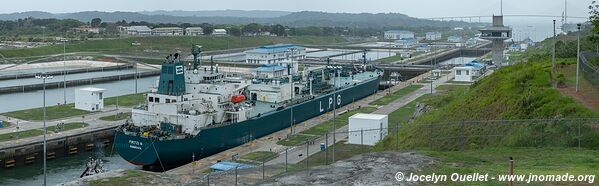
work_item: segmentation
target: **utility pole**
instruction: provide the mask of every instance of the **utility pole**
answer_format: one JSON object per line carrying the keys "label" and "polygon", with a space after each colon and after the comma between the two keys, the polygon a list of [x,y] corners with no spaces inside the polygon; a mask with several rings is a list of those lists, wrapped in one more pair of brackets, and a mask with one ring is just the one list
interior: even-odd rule
{"label": "utility pole", "polygon": [[38,79],[42,79],[43,83],[43,126],[44,130],[43,141],[43,173],[44,177],[43,184],[45,186],[47,185],[47,174],[46,176],[47,170],[47,162],[46,164],[47,158],[47,142],[46,138],[47,132],[46,119],[47,121],[46,108],[46,79],[50,79],[54,78],[52,76],[48,76],[44,71],[42,74],[36,76],[35,78]]}
{"label": "utility pole", "polygon": [[333,142],[332,146],[333,150],[332,157],[332,163],[336,162],[335,161],[335,157],[336,131],[336,105],[338,104],[337,101],[336,94],[337,86],[336,88],[337,70],[335,66],[334,68],[334,87],[333,100],[334,98],[333,105]]}
{"label": "utility pole", "polygon": [[66,104],[66,42],[67,42],[66,38],[63,38],[63,96],[64,100],[63,104]]}
{"label": "utility pole", "polygon": [[580,38],[581,24],[577,24],[577,31],[578,29],[577,38],[577,60],[576,77],[576,91],[578,94],[579,90],[579,82],[580,64]]}
{"label": "utility pole", "polygon": [[556,47],[555,49],[556,45],[556,20],[553,20],[553,42],[552,59],[552,68],[555,72],[556,66]]}

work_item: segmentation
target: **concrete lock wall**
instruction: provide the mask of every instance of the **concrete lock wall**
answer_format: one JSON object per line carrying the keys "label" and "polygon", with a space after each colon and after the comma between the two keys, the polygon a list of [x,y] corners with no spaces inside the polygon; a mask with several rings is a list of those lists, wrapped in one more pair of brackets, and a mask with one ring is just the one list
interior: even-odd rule
{"label": "concrete lock wall", "polygon": [[[113,143],[114,131],[116,127],[115,125],[114,127],[104,128],[63,137],[47,140],[47,155],[48,159],[52,159],[75,155],[81,152],[88,151],[98,148],[109,146]],[[32,143],[16,144],[13,146],[0,149],[0,171],[4,169],[8,169],[13,167],[39,163],[43,162],[43,141],[37,141]]]}

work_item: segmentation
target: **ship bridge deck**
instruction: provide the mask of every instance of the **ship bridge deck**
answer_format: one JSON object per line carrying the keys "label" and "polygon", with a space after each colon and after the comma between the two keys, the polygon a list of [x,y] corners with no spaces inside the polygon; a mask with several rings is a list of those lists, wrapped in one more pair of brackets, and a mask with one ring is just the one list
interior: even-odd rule
{"label": "ship bridge deck", "polygon": [[354,75],[353,80],[351,76],[349,77],[337,77],[337,79],[330,79],[329,82],[331,85],[335,83],[337,88],[342,88],[350,86],[352,86],[354,82],[358,83],[364,81],[378,76],[377,72],[362,72],[364,73],[354,74],[353,77]]}

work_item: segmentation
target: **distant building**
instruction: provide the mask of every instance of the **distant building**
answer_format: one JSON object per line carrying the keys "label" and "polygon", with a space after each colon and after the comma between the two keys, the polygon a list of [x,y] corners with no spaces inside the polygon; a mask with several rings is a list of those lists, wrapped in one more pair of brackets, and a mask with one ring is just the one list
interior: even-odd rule
{"label": "distant building", "polygon": [[214,29],[212,35],[217,36],[223,36],[227,35],[227,31],[224,29]]}
{"label": "distant building", "polygon": [[409,48],[415,46],[417,43],[418,45],[418,40],[414,38],[407,38],[409,39],[404,39],[396,40],[395,43],[395,47],[402,48]]}
{"label": "distant building", "polygon": [[374,146],[378,142],[385,138],[388,133],[388,115],[368,114],[359,113],[349,117],[348,122],[349,123],[348,132],[350,133],[348,139],[348,143],[351,144],[367,145]]}
{"label": "distant building", "polygon": [[263,46],[252,50],[245,51],[246,57],[246,63],[263,64],[277,64],[281,62],[284,62],[293,58],[294,61],[299,61],[297,60],[305,59],[306,55],[306,51],[304,47],[299,46],[291,44],[278,44],[274,45]]}
{"label": "distant building", "polygon": [[410,39],[415,38],[414,32],[409,31],[395,30],[384,31],[384,38],[388,40],[395,40],[406,39]]}
{"label": "distant building", "polygon": [[152,35],[152,29],[146,26],[131,26],[129,27],[123,27],[125,32],[130,35]]}
{"label": "distant building", "polygon": [[439,32],[427,32],[426,35],[426,40],[433,41],[440,40],[442,38],[442,34]]}
{"label": "distant building", "polygon": [[462,36],[454,35],[453,36],[449,36],[447,41],[450,42],[455,43],[459,43],[463,41],[463,40]]}
{"label": "distant building", "polygon": [[189,27],[185,29],[185,35],[192,36],[196,36],[205,34],[203,32],[203,28],[201,27]]}
{"label": "distant building", "polygon": [[184,35],[184,31],[182,28],[176,27],[162,27],[160,28],[155,28],[152,30],[152,34],[154,35],[163,36],[175,36]]}
{"label": "distant building", "polygon": [[472,62],[465,64],[462,66],[453,68],[453,72],[455,76],[454,81],[463,82],[473,82],[485,72],[486,68],[487,67],[483,64],[477,62],[479,61],[472,61]]}
{"label": "distant building", "polygon": [[421,45],[417,47],[416,46],[416,51],[419,52],[425,52],[423,53],[429,52],[431,51],[431,47],[428,45]]}
{"label": "distant building", "polygon": [[99,34],[102,30],[103,32],[104,28],[94,28],[89,25],[83,25],[76,28],[74,28],[72,29],[76,32],[89,33],[94,33]]}
{"label": "distant building", "polygon": [[91,111],[99,111],[103,109],[104,105],[104,98],[103,94],[105,90],[104,89],[94,88],[88,87],[90,88],[84,88],[76,90],[75,95],[75,108],[80,110]]}

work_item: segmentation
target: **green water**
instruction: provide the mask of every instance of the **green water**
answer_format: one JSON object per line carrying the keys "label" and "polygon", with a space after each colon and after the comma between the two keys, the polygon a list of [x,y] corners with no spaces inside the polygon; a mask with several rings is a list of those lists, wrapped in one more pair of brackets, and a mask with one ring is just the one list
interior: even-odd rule
{"label": "green water", "polygon": [[[104,161],[104,168],[108,170],[125,169],[137,169],[138,167],[127,162],[115,153],[110,154],[110,150],[106,150],[100,148],[93,151],[79,153],[78,155],[53,159],[47,161],[47,185],[54,185],[71,181],[77,179],[84,170],[85,168],[85,164],[89,157],[100,158]],[[20,165],[14,168],[6,170],[0,170],[0,185],[21,185],[25,186],[38,185],[43,185],[43,163],[39,162],[31,165]]]}

